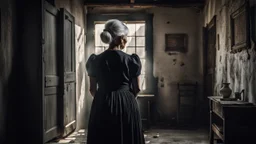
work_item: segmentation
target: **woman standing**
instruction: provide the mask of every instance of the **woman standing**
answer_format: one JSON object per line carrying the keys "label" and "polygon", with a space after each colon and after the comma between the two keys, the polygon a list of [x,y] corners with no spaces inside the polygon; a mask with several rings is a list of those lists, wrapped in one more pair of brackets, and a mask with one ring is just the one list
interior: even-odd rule
{"label": "woman standing", "polygon": [[128,55],[121,50],[126,47],[125,46],[127,42],[127,36],[129,31],[126,25],[125,25],[119,20],[114,19],[106,22],[104,31],[100,34],[102,42],[109,44],[109,49],[98,55],[92,54],[89,58],[86,64],[87,71],[90,78],[90,94],[94,97],[91,110],[88,129],[87,144],[145,144],[140,115],[137,103],[135,98],[140,90],[139,85],[139,77],[141,70],[141,63],[139,58],[136,54]]}

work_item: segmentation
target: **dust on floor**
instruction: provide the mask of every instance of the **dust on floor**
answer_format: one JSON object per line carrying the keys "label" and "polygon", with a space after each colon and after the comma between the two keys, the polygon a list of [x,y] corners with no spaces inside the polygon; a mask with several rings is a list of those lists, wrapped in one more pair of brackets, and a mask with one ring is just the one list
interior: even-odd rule
{"label": "dust on floor", "polygon": [[[208,144],[208,132],[205,130],[197,129],[199,130],[171,130],[155,129],[151,129],[153,130],[145,131],[144,133],[146,144]],[[56,140],[53,142],[48,143],[50,144],[64,143],[81,144],[86,144],[86,130],[83,130],[83,129],[73,133],[67,137],[63,139]]]}

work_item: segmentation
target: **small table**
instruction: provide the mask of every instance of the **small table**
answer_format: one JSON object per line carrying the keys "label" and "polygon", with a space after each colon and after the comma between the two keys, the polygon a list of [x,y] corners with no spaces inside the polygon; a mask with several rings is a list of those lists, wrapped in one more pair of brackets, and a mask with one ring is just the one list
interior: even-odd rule
{"label": "small table", "polygon": [[214,144],[214,136],[216,136],[216,139],[220,140],[225,144],[244,144],[248,143],[248,144],[254,141],[255,142],[256,119],[256,106],[252,103],[241,101],[223,101],[221,96],[212,96],[208,97],[210,101],[210,140],[209,138],[210,144]]}
{"label": "small table", "polygon": [[[151,124],[151,106],[152,100],[154,97],[154,95],[152,94],[138,94],[137,99],[139,105],[141,116],[141,117],[143,124],[145,120],[146,121],[147,129],[149,129]],[[145,115],[146,113],[146,117]]]}

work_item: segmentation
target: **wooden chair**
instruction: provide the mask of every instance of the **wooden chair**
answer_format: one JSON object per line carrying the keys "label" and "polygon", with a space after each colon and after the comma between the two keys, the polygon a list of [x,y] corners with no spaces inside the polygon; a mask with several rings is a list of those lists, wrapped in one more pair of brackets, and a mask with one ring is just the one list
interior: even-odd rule
{"label": "wooden chair", "polygon": [[177,111],[177,124],[180,126],[193,126],[195,125],[196,111],[197,93],[197,91],[198,85],[196,81],[195,83],[178,83],[178,92]]}

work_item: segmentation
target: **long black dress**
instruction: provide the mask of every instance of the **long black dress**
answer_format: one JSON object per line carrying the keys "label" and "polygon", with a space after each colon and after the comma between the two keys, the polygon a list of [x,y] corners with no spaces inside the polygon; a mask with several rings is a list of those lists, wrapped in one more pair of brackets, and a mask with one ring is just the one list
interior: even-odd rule
{"label": "long black dress", "polygon": [[145,144],[144,136],[142,131],[142,127],[140,115],[136,99],[131,89],[131,79],[140,75],[141,71],[141,63],[139,57],[135,54],[129,55],[119,50],[108,50],[98,55],[92,54],[89,58],[86,64],[87,72],[90,77],[95,77],[97,81],[98,87],[97,91],[93,100],[90,116],[88,128],[87,140],[87,144]]}

